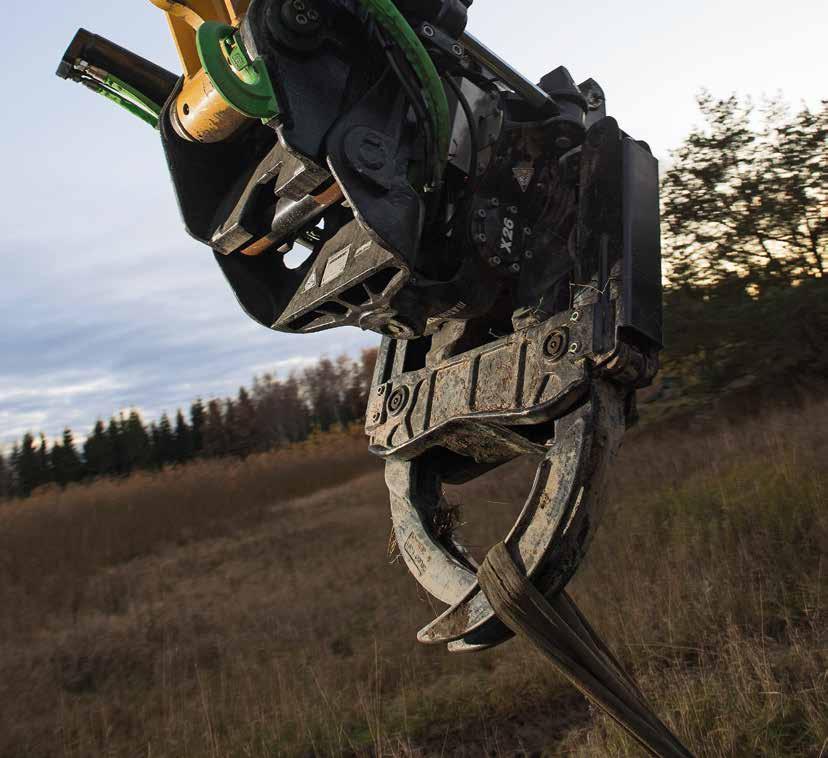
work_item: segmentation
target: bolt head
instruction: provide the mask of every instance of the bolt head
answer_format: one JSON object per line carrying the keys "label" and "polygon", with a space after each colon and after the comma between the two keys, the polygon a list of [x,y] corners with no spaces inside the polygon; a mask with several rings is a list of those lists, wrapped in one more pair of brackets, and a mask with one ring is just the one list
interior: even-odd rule
{"label": "bolt head", "polygon": [[487,217],[487,212],[483,209],[479,209],[477,213],[477,214],[479,218],[484,219]]}
{"label": "bolt head", "polygon": [[567,344],[567,333],[563,330],[555,330],[549,334],[544,342],[543,351],[546,357],[552,360],[556,360],[560,358],[566,350]]}
{"label": "bolt head", "polygon": [[310,21],[315,21],[319,20],[319,13],[315,10],[310,8],[307,12],[307,16]]}
{"label": "bolt head", "polygon": [[456,56],[461,57],[463,56],[464,52],[465,52],[463,47],[462,46],[458,44],[454,44],[453,46],[452,44],[452,51]]}
{"label": "bolt head", "polygon": [[304,2],[301,1],[303,0],[293,0],[292,7],[298,11],[303,11],[305,10],[305,6]]}
{"label": "bolt head", "polygon": [[489,260],[490,265],[494,266],[498,266],[501,262],[501,258],[498,256],[492,256]]}
{"label": "bolt head", "polygon": [[499,198],[495,197],[494,197],[490,199],[490,206],[493,207],[499,207],[500,203]]}
{"label": "bolt head", "polygon": [[518,210],[517,206],[511,205],[508,210],[510,214],[515,215],[517,214],[519,209]]}
{"label": "bolt head", "polygon": [[526,250],[524,253],[524,258],[527,259],[532,259],[534,254],[532,250]]}
{"label": "bolt head", "polygon": [[532,236],[533,232],[532,228],[527,226],[523,230],[524,236],[528,236],[526,237]]}
{"label": "bolt head", "polygon": [[391,395],[388,400],[388,410],[393,415],[399,415],[404,409],[408,401],[409,394],[408,387],[402,386],[396,389]]}
{"label": "bolt head", "polygon": [[378,170],[384,167],[387,161],[387,150],[385,144],[379,136],[369,133],[363,139],[359,149],[359,160],[370,170]]}
{"label": "bolt head", "polygon": [[306,25],[308,22],[308,18],[304,13],[300,13],[296,15],[295,20],[298,25]]}
{"label": "bolt head", "polygon": [[378,386],[376,391],[378,395],[382,396],[385,393],[386,389],[385,385],[382,385]]}
{"label": "bolt head", "polygon": [[425,36],[430,38],[434,37],[435,33],[434,28],[428,25],[424,25],[422,28],[422,32]]}
{"label": "bolt head", "polygon": [[484,233],[479,233],[481,234],[477,234],[475,239],[479,243],[483,244],[487,242],[487,235]]}
{"label": "bolt head", "polygon": [[580,348],[579,344],[577,342],[573,342],[570,346],[568,351],[572,354],[574,354],[578,352]]}
{"label": "bolt head", "polygon": [[515,262],[515,263],[511,264],[510,269],[511,272],[515,273],[519,273],[521,269],[521,267],[519,263]]}
{"label": "bolt head", "polygon": [[572,146],[572,141],[570,137],[563,135],[555,139],[555,144],[559,149],[566,150],[570,149]]}
{"label": "bolt head", "polygon": [[573,311],[570,317],[571,322],[576,322],[580,320],[580,312],[578,311]]}

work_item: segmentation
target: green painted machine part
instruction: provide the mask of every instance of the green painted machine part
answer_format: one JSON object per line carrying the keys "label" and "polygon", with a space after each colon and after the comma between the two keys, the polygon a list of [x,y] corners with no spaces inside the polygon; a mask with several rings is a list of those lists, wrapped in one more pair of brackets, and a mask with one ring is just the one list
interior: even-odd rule
{"label": "green painted machine part", "polygon": [[251,61],[237,37],[237,30],[231,26],[211,21],[205,21],[196,32],[196,41],[199,57],[204,70],[215,89],[230,106],[247,117],[260,119],[266,123],[280,113],[275,93],[264,63],[258,59]]}
{"label": "green painted machine part", "polygon": [[359,0],[363,7],[395,42],[400,48],[420,81],[438,144],[439,168],[440,174],[448,157],[451,129],[448,100],[439,74],[430,56],[405,18],[391,0]]}

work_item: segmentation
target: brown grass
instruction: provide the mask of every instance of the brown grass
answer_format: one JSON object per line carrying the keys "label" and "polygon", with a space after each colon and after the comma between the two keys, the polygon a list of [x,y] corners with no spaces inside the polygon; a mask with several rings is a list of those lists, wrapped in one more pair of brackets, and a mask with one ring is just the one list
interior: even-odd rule
{"label": "brown grass", "polygon": [[[0,756],[66,756],[483,755],[637,755],[629,742],[555,675],[540,656],[520,641],[477,656],[455,656],[416,644],[413,634],[437,611],[399,564],[389,566],[387,497],[380,473],[355,437],[310,450],[292,451],[232,464],[200,464],[160,475],[51,493],[0,511]],[[826,475],[828,403],[729,425],[688,428],[652,427],[632,433],[614,476],[612,504],[572,594],[636,675],[661,716],[702,756],[818,756],[828,737],[828,689],[825,620]],[[526,469],[518,463],[449,494],[462,507],[461,533],[482,550],[504,534],[526,488]]]}

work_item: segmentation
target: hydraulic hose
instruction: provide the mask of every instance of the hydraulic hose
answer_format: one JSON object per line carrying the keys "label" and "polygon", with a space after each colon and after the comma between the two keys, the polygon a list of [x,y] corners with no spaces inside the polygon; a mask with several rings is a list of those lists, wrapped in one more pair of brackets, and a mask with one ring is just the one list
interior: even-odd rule
{"label": "hydraulic hose", "polygon": [[436,170],[435,184],[439,184],[442,178],[443,169],[448,157],[450,137],[450,121],[448,100],[439,74],[430,56],[409,24],[391,0],[358,0],[368,13],[383,29],[402,51],[420,81],[436,141],[439,160]]}

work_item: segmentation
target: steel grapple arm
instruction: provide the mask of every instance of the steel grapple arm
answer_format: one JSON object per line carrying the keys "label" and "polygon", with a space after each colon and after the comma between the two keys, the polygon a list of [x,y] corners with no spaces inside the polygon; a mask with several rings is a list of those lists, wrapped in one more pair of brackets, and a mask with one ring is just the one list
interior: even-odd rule
{"label": "steel grapple arm", "polygon": [[422,642],[448,644],[452,650],[476,650],[496,645],[511,636],[477,582],[478,566],[464,547],[434,526],[445,503],[441,485],[467,481],[525,454],[537,460],[537,473],[527,501],[503,543],[519,568],[550,600],[560,595],[586,550],[603,508],[605,474],[635,413],[634,392],[654,378],[661,344],[661,276],[657,163],[646,145],[627,135],[606,112],[603,89],[591,78],[577,85],[565,67],[555,68],[535,85],[465,31],[470,0],[189,0],[151,0],[167,14],[184,71],[179,78],[105,40],[81,31],[65,55],[58,73],[100,91],[157,127],[187,231],[210,248],[246,314],[270,329],[298,334],[354,325],[383,335],[365,422],[372,451],[385,460],[396,541],[412,575],[448,609],[420,632]]}

